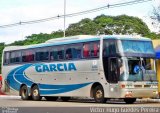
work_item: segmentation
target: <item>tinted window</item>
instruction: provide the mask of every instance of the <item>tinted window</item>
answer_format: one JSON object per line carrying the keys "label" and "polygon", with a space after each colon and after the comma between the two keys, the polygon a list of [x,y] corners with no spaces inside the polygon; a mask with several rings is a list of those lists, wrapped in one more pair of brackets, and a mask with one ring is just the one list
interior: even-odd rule
{"label": "tinted window", "polygon": [[90,50],[89,43],[85,43],[84,45],[83,43],[83,58],[89,58],[90,56]]}
{"label": "tinted window", "polygon": [[4,64],[9,64],[9,60],[10,54],[9,52],[5,52],[4,59]]}
{"label": "tinted window", "polygon": [[67,59],[80,59],[81,57],[81,47],[82,49],[81,44],[74,44],[72,45],[67,45],[65,46],[66,50],[65,57]]}
{"label": "tinted window", "polygon": [[48,48],[42,48],[44,49],[40,48],[36,51],[36,61],[40,61],[49,60],[49,52]]}
{"label": "tinted window", "polygon": [[65,57],[67,59],[72,59],[73,55],[72,57],[72,47],[70,46],[68,46],[66,50]]}
{"label": "tinted window", "polygon": [[17,63],[21,61],[21,51],[14,51],[10,53],[10,63]]}
{"label": "tinted window", "polygon": [[24,50],[22,53],[22,62],[29,62],[34,61],[35,52],[32,50]]}
{"label": "tinted window", "polygon": [[105,40],[103,46],[103,55],[106,56],[113,55],[117,53],[117,48],[116,41],[112,40]]}
{"label": "tinted window", "polygon": [[81,56],[82,52],[82,45],[80,44],[75,44],[77,45],[73,45],[72,48],[72,53],[73,59],[78,59],[82,58],[82,54]]}
{"label": "tinted window", "polygon": [[59,60],[63,60],[64,58],[64,47],[62,46],[56,46],[51,48],[50,57],[51,60],[55,60],[55,61]]}
{"label": "tinted window", "polygon": [[99,57],[99,43],[97,42],[92,42],[94,43],[90,43],[91,58],[92,57]]}
{"label": "tinted window", "polygon": [[84,43],[83,46],[83,58],[90,58],[99,57],[99,42],[92,42],[90,43]]}

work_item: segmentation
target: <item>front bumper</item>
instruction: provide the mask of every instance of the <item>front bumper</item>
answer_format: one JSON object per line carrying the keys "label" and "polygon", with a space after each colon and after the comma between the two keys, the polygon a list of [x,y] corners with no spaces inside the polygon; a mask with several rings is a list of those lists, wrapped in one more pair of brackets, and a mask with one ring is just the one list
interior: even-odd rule
{"label": "front bumper", "polygon": [[158,97],[158,89],[157,88],[153,89],[146,88],[142,89],[144,88],[141,88],[137,89],[121,89],[120,92],[120,98],[154,98]]}

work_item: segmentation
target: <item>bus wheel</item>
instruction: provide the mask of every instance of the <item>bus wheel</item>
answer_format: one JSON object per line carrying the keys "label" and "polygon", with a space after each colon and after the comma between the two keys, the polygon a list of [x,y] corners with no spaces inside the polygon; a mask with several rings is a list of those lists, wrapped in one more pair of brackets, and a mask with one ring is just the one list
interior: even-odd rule
{"label": "bus wheel", "polygon": [[136,98],[124,98],[124,102],[127,104],[133,104],[136,100]]}
{"label": "bus wheel", "polygon": [[41,95],[40,97],[39,89],[37,85],[35,85],[32,89],[31,91],[32,99],[36,101],[38,101],[42,99]]}
{"label": "bus wheel", "polygon": [[106,101],[106,99],[104,97],[104,91],[101,85],[97,85],[99,86],[96,86],[93,92],[93,96],[94,98],[96,103],[105,103]]}
{"label": "bus wheel", "polygon": [[21,99],[24,100],[29,100],[28,91],[28,89],[26,85],[23,85],[20,90]]}
{"label": "bus wheel", "polygon": [[71,98],[69,97],[61,97],[61,100],[65,102],[69,101]]}
{"label": "bus wheel", "polygon": [[59,98],[57,97],[52,97],[48,96],[44,98],[48,101],[55,101]]}

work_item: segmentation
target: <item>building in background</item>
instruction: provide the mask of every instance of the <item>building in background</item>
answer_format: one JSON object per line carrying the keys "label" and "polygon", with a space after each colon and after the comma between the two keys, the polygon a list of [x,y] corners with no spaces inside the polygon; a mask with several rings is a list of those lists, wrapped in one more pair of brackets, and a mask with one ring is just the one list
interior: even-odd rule
{"label": "building in background", "polygon": [[159,96],[160,94],[160,39],[156,39],[158,40],[153,40],[153,45],[155,49],[157,61],[157,75],[159,88]]}

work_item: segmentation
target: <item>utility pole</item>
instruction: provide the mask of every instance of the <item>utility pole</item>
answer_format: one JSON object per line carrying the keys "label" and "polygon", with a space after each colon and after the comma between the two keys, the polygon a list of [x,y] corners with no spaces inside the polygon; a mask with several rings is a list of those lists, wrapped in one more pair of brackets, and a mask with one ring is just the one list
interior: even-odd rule
{"label": "utility pole", "polygon": [[66,0],[64,0],[64,38],[65,36],[65,27],[66,19],[65,21],[66,17]]}

